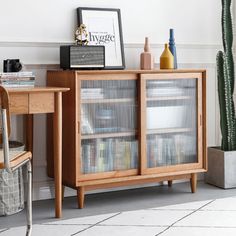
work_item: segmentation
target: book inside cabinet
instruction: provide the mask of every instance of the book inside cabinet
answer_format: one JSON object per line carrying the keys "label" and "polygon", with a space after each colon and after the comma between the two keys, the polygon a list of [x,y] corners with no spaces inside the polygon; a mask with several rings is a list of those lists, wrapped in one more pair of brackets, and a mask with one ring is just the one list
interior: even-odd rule
{"label": "book inside cabinet", "polygon": [[[69,87],[71,90],[63,96],[63,185],[77,189],[78,195],[78,206],[82,209],[84,202],[84,193],[88,190],[154,182],[167,181],[170,186],[175,179],[190,179],[192,192],[196,192],[197,173],[206,171],[206,150],[205,79],[206,81],[205,70],[163,70],[149,71],[126,70],[122,71],[49,71],[47,81],[48,85]],[[53,177],[53,171],[52,150],[50,150],[50,116],[48,122],[48,175]]]}

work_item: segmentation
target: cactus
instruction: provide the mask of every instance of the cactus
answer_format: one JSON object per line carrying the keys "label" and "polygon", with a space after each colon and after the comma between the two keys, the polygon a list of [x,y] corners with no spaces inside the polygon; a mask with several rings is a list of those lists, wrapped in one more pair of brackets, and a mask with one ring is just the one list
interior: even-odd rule
{"label": "cactus", "polygon": [[221,149],[227,151],[236,150],[236,122],[234,104],[233,98],[234,86],[234,63],[232,50],[233,38],[233,34],[231,12],[231,0],[222,0],[222,31],[223,47],[224,51],[219,51],[216,58],[217,68],[218,90],[219,101],[220,111],[220,123],[222,136],[222,140]]}

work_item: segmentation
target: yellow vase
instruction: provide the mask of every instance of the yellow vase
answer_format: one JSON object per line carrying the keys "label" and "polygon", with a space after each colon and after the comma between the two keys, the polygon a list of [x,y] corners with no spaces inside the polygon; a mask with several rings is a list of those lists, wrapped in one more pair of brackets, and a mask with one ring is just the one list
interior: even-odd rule
{"label": "yellow vase", "polygon": [[165,44],[165,48],[162,54],[161,53],[160,62],[160,69],[174,69],[174,58],[170,50],[169,49],[168,44]]}

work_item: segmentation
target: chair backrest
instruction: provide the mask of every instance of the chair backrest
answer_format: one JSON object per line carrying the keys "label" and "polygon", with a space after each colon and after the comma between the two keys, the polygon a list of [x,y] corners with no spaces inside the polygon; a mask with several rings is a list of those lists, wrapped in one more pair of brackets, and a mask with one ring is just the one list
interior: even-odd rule
{"label": "chair backrest", "polygon": [[[0,86],[0,102],[1,114],[5,109],[6,115],[7,125],[7,129],[8,137],[10,136],[11,128],[10,118],[9,103],[9,96],[7,90],[2,86]],[[3,141],[3,137],[2,133],[3,131],[3,127],[1,127],[0,132],[0,142],[2,145]],[[1,126],[3,126],[3,121],[1,118]],[[1,116],[2,118],[2,113]]]}

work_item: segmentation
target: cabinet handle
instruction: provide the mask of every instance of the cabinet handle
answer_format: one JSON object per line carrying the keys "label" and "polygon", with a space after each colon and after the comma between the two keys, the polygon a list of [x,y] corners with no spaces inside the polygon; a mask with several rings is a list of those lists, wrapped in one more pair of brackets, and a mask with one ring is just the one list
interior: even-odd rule
{"label": "cabinet handle", "polygon": [[80,121],[78,121],[78,133],[80,133]]}
{"label": "cabinet handle", "polygon": [[202,115],[200,115],[200,126],[202,126]]}

